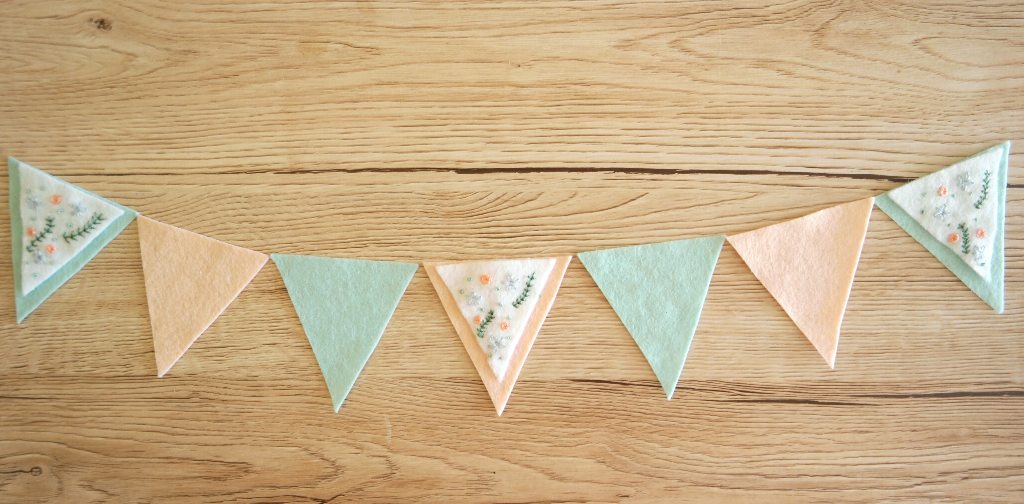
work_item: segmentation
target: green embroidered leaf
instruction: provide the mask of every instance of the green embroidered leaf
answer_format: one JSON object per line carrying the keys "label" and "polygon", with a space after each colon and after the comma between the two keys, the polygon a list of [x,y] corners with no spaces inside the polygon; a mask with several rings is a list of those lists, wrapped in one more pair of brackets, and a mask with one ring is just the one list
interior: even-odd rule
{"label": "green embroidered leaf", "polygon": [[46,227],[42,231],[37,234],[26,248],[27,252],[33,252],[38,244],[44,239],[52,233],[54,225],[54,217],[46,217]]}
{"label": "green embroidered leaf", "polygon": [[95,230],[96,226],[105,220],[104,216],[96,211],[87,223],[78,229],[70,233],[63,233],[63,238],[66,243],[70,243],[71,240],[76,240]]}
{"label": "green embroidered leaf", "polygon": [[535,273],[531,273],[527,280],[526,284],[523,291],[520,295],[512,304],[513,308],[517,308],[525,301],[529,295],[533,282],[535,279]]}
{"label": "green embroidered leaf", "polygon": [[984,173],[982,189],[981,190],[981,195],[977,202],[976,201],[974,205],[976,209],[980,209],[982,207],[988,196],[988,193],[991,180],[991,171],[986,170]]}
{"label": "green embroidered leaf", "polygon": [[487,326],[493,321],[494,317],[494,309],[490,310],[485,318],[477,329],[476,333],[479,338],[484,338],[484,332]]}
{"label": "green embroidered leaf", "polygon": [[969,230],[964,223],[960,223],[957,228],[961,230],[962,236],[962,253],[966,255],[970,252],[971,246],[971,242]]}

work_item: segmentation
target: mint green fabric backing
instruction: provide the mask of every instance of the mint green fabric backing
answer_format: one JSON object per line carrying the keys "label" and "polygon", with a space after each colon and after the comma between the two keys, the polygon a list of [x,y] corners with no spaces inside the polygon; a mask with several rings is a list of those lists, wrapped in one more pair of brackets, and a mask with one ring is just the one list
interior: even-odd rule
{"label": "mint green fabric backing", "polygon": [[20,195],[21,191],[20,176],[18,171],[19,161],[8,157],[9,175],[9,205],[11,216],[12,242],[12,254],[14,269],[15,298],[17,322],[20,323],[58,289],[79,271],[128,226],[137,217],[137,212],[94,194],[77,186],[78,189],[105,202],[121,209],[124,213],[97,235],[95,239],[50,277],[27,294],[23,294],[21,286],[22,238],[24,234],[22,227],[20,209]]}
{"label": "mint green fabric backing", "polygon": [[284,280],[286,287],[328,386],[335,412],[337,412],[375,348],[417,268],[417,264],[294,255],[271,254],[271,258],[277,266]]}
{"label": "mint green fabric backing", "polygon": [[578,254],[580,259],[638,345],[650,364],[670,400],[680,377],[699,320],[713,273],[726,236],[713,236],[684,240],[588,252]]}
{"label": "mint green fabric backing", "polygon": [[968,158],[975,157],[996,149],[1003,149],[997,181],[998,201],[997,234],[995,238],[995,248],[991,262],[991,281],[986,281],[957,255],[935,238],[911,216],[885,194],[876,197],[875,202],[877,206],[926,248],[983,300],[999,313],[1004,311],[1004,249],[1005,237],[1004,233],[1006,194],[1008,171],[1008,158],[1011,142],[1005,142]]}

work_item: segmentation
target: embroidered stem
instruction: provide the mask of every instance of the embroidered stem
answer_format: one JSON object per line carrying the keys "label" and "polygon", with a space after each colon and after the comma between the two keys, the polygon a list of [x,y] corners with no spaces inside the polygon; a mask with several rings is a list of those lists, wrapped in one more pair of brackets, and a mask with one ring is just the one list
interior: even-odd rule
{"label": "embroidered stem", "polygon": [[484,336],[484,332],[487,326],[493,321],[494,317],[494,310],[490,310],[485,318],[477,328],[477,336],[482,339]]}
{"label": "embroidered stem", "polygon": [[971,248],[970,241],[970,235],[969,231],[967,227],[964,223],[960,223],[957,228],[961,230],[962,238],[962,254],[968,254]]}
{"label": "embroidered stem", "polygon": [[63,238],[66,243],[70,243],[70,240],[76,240],[94,230],[96,225],[104,221],[105,219],[103,215],[97,212],[92,215],[92,216],[87,223],[80,228],[70,233],[63,233]]}
{"label": "embroidered stem", "polygon": [[976,201],[974,205],[976,209],[980,209],[986,200],[988,195],[989,186],[991,181],[991,171],[986,170],[984,174],[983,181],[980,198]]}
{"label": "embroidered stem", "polygon": [[54,217],[46,217],[46,225],[44,229],[36,235],[30,243],[25,249],[29,252],[33,252],[36,246],[37,245],[50,234],[51,234],[54,226]]}
{"label": "embroidered stem", "polygon": [[531,274],[528,278],[523,291],[520,295],[512,304],[513,308],[518,308],[527,298],[530,292],[533,282],[535,278],[535,273],[531,273]]}

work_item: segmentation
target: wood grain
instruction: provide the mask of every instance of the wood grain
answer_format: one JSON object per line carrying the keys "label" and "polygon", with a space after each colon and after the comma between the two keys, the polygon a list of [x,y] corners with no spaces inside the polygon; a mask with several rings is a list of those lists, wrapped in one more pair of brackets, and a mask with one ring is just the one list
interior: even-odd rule
{"label": "wood grain", "polygon": [[[1009,1],[865,1],[529,2],[105,1],[11,0],[0,17],[0,150],[161,221],[256,250],[416,262],[573,253],[600,248],[749,230],[890,189],[1004,140],[1024,141],[1024,3]],[[1019,155],[1011,153],[1007,216],[1006,314],[996,315],[884,214],[874,212],[847,312],[835,371],[828,367],[728,245],[722,253],[678,392],[668,402],[642,355],[583,267],[574,260],[502,417],[498,417],[423,271],[417,273],[373,356],[338,415],[332,412],[329,395],[278,272],[270,264],[166,376],[157,380],[134,224],[21,325],[15,325],[13,299],[0,295],[0,502],[228,503],[459,502],[1012,503],[1024,496],[1024,178]],[[0,291],[13,290],[10,269],[0,267]],[[10,264],[9,246],[1,246],[0,264]]]}

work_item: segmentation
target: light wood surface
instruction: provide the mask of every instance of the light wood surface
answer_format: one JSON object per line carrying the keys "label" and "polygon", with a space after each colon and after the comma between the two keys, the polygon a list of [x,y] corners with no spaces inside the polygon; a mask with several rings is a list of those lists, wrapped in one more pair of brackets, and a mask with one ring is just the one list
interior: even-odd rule
{"label": "light wood surface", "polygon": [[[1024,171],[1024,4],[1007,0],[719,2],[420,2],[7,0],[0,16],[0,153],[19,158],[155,219],[255,250],[418,262],[575,253],[591,249],[744,231],[882,192],[1007,139],[1018,143],[1011,155],[1006,226],[1006,314],[996,315],[885,214],[874,212],[847,312],[835,370],[829,368],[728,245],[724,248],[675,398],[668,402],[643,356],[580,263],[575,260],[500,419],[423,270],[418,271],[375,352],[337,415],[277,269],[271,263],[165,377],[157,380],[135,224],[22,324],[15,325],[13,296],[0,296],[0,503],[682,502],[771,503],[1022,502],[1024,489]],[[10,267],[0,267],[0,292],[13,292]],[[10,264],[9,246],[3,245],[0,264]]]}

